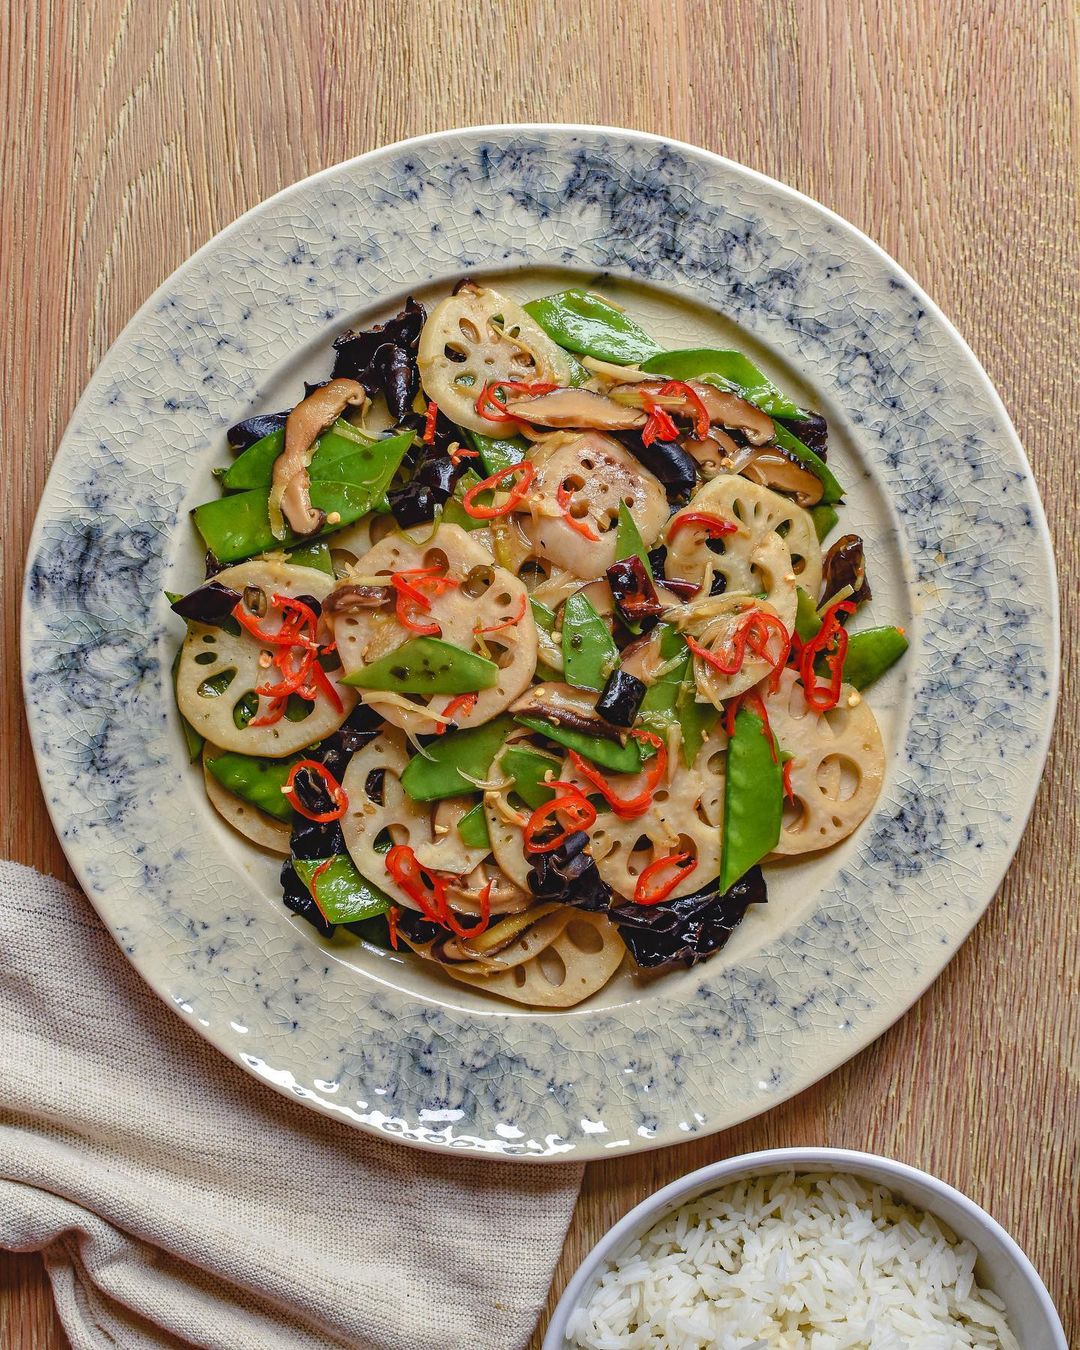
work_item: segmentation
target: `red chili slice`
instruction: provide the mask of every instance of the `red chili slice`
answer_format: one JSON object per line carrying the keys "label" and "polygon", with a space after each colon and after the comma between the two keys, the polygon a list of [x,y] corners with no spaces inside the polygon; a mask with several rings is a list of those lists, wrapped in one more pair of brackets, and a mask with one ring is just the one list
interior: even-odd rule
{"label": "red chili slice", "polygon": [[509,619],[497,624],[482,627],[476,626],[473,631],[477,635],[495,632],[520,624],[524,618],[527,607],[527,597],[524,593],[520,598],[518,612]]}
{"label": "red chili slice", "polygon": [[717,537],[738,532],[738,522],[730,521],[711,513],[698,511],[687,511],[677,515],[668,532],[669,544],[682,529],[695,525],[701,526],[710,537]]}
{"label": "red chili slice", "polygon": [[[535,471],[530,461],[523,461],[516,464],[506,466],[469,489],[464,495],[462,502],[464,510],[475,519],[495,519],[507,514],[520,504],[532,483]],[[506,480],[517,474],[521,475],[520,481],[513,485],[505,502],[498,506],[477,505],[476,499],[481,493],[493,491]]]}
{"label": "red chili slice", "polygon": [[446,912],[446,925],[460,938],[467,940],[481,935],[488,927],[490,920],[490,899],[494,881],[489,880],[479,896],[480,914],[478,922],[472,927],[467,928],[462,925],[448,906]]}
{"label": "red chili slice", "polygon": [[[524,845],[527,852],[537,853],[552,852],[576,832],[589,829],[595,822],[597,815],[596,810],[575,785],[554,781],[547,786],[567,789],[564,795],[555,797],[534,810],[524,829]],[[570,821],[553,838],[540,841],[538,836],[556,826],[561,824],[560,815],[568,817]]]}
{"label": "red chili slice", "polygon": [[642,405],[649,415],[641,434],[642,443],[647,446],[657,440],[672,441],[678,438],[678,428],[667,411],[658,403],[653,395],[643,389],[641,393]]}
{"label": "red chili slice", "polygon": [[431,445],[435,442],[436,426],[438,414],[438,405],[432,401],[428,406],[426,414],[423,434],[422,439],[425,444]]}
{"label": "red chili slice", "polygon": [[400,908],[396,905],[389,905],[386,916],[389,940],[393,950],[398,950],[398,920],[400,916]]}
{"label": "red chili slice", "polygon": [[699,440],[704,440],[708,435],[710,427],[710,420],[708,412],[699,394],[687,382],[674,380],[665,384],[659,391],[659,397],[679,396],[690,403],[694,419],[695,434]]}
{"label": "red chili slice", "polygon": [[655,733],[636,729],[629,734],[634,738],[654,746],[657,752],[647,769],[645,783],[641,790],[631,799],[620,798],[603,775],[575,751],[571,750],[569,756],[576,772],[600,793],[619,817],[623,819],[633,819],[643,814],[652,803],[655,791],[664,778],[667,771],[668,756],[666,743]]}
{"label": "red chili slice", "polygon": [[334,859],[329,857],[317,867],[312,874],[310,886],[310,894],[321,916],[328,925],[330,921],[319,900],[317,886],[319,878],[332,866]]}
{"label": "red chili slice", "polygon": [[[308,758],[295,763],[290,771],[284,790],[295,810],[306,818],[318,823],[327,823],[342,818],[348,808],[348,798],[341,785],[325,766],[319,762]],[[316,813],[310,812],[299,799],[295,784],[296,776],[303,769],[320,779],[329,797],[335,804],[334,809],[328,812]]]}
{"label": "red chili slice", "polygon": [[[452,720],[459,711],[463,716],[467,716],[476,705],[478,697],[477,693],[463,693],[450,700],[445,707],[442,715]],[[447,729],[447,723],[439,722],[436,727],[435,734],[439,735],[444,734]]]}
{"label": "red chili slice", "polygon": [[574,517],[570,510],[572,492],[561,483],[556,492],[556,501],[567,524],[578,533],[591,542],[597,542],[600,537],[584,520]]}
{"label": "red chili slice", "polygon": [[[658,904],[667,898],[676,887],[697,868],[697,860],[688,852],[681,852],[655,860],[644,869],[637,880],[633,897],[633,903],[645,906]],[[678,870],[665,882],[654,888],[652,883],[659,874],[669,867],[674,867]]]}
{"label": "red chili slice", "polygon": [[[840,614],[851,615],[857,606],[851,601],[840,601],[830,607],[824,615],[821,627],[816,636],[803,644],[798,658],[806,705],[814,711],[824,712],[835,708],[839,702],[842,683],[843,666],[848,646],[848,635],[839,618]],[[824,660],[829,673],[827,685],[819,685],[814,663],[820,657]]]}
{"label": "red chili slice", "polygon": [[500,423],[515,422],[516,418],[506,411],[506,393],[520,393],[537,396],[554,391],[558,387],[555,383],[515,381],[503,379],[486,382],[474,404],[476,412],[487,420]]}
{"label": "red chili slice", "polygon": [[386,869],[397,884],[417,905],[425,917],[444,927],[447,908],[446,895],[446,883],[435,873],[423,867],[418,861],[412,848],[407,845],[395,845],[387,852],[384,863]]}

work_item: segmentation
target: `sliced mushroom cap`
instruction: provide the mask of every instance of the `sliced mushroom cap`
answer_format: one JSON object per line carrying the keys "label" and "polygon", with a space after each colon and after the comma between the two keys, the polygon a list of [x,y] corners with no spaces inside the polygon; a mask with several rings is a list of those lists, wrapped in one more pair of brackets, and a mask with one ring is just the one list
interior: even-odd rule
{"label": "sliced mushroom cap", "polygon": [[573,730],[577,730],[623,743],[623,733],[598,717],[595,711],[596,695],[560,682],[547,682],[541,685],[532,686],[511,705],[511,712],[543,718],[557,725]]}
{"label": "sliced mushroom cap", "polygon": [[627,430],[643,426],[647,415],[640,409],[621,404],[603,395],[584,388],[563,388],[531,398],[522,398],[506,401],[507,412],[521,421],[536,425],[554,428],[586,428],[610,431]]}
{"label": "sliced mushroom cap", "polygon": [[286,536],[285,520],[295,533],[303,535],[312,533],[323,525],[324,514],[311,506],[308,468],[313,445],[320,434],[337,419],[347,406],[363,406],[367,401],[366,392],[356,380],[338,378],[315,390],[289,413],[285,426],[283,450],[274,461],[269,506],[269,517],[275,537],[280,539]]}
{"label": "sliced mushroom cap", "polygon": [[[703,478],[707,480],[716,476],[722,471],[738,471],[733,468],[741,449],[727,433],[718,427],[711,427],[709,435],[705,439],[689,438],[682,442],[683,449],[695,460]],[[756,453],[752,448],[744,452],[750,454]]]}
{"label": "sliced mushroom cap", "polygon": [[816,505],[821,499],[824,489],[823,481],[779,446],[770,446],[763,449],[754,448],[738,465],[737,471],[749,479],[775,491],[793,497],[799,506],[806,508]]}
{"label": "sliced mushroom cap", "polygon": [[722,390],[707,382],[691,380],[689,384],[701,399],[709,416],[710,423],[740,430],[752,445],[765,445],[775,438],[775,429],[771,418],[746,400],[728,391]]}

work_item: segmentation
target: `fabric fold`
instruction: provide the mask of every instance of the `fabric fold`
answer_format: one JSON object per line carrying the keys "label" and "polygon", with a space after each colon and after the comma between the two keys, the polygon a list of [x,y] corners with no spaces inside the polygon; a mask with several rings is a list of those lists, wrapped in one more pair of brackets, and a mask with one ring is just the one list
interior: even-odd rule
{"label": "fabric fold", "polygon": [[43,1252],[64,1326],[77,1349],[111,1344],[143,1350],[190,1345],[216,1350],[339,1347],[379,1350],[511,1350],[526,1343],[547,1292],[580,1185],[580,1166],[537,1167],[417,1151],[372,1137],[303,1108],[242,1073],[158,1000],[126,961],[83,897],[57,881],[5,861],[0,871],[0,1247]]}

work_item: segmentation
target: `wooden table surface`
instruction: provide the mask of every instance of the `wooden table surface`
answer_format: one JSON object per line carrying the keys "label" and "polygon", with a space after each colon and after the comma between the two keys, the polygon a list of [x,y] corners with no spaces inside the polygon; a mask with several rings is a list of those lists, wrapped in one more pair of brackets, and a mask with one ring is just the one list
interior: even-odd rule
{"label": "wooden table surface", "polygon": [[[17,599],[26,540],[52,454],[84,383],[134,309],[192,251],[262,197],[322,167],[401,137],[456,125],[503,121],[582,121],[636,127],[697,143],[785,181],[831,207],[876,238],[951,315],[1001,391],[1034,466],[1055,536],[1065,614],[1065,696],[1048,768],[1027,833],[999,898],[945,974],[898,1025],[831,1078],[754,1123],[687,1146],[591,1166],[556,1278],[553,1298],[589,1246],[619,1215],[660,1184],[711,1160],[761,1146],[816,1144],[870,1148],[936,1172],[987,1207],[1028,1251],[1057,1301],[1073,1344],[1080,1343],[1080,1008],[1078,1002],[1077,657],[1077,343],[1078,21],[1070,0],[575,0],[572,4],[349,0],[3,0],[3,195],[0,201],[0,291],[8,300],[2,342],[3,491],[14,522],[4,534],[3,855],[68,876],[36,786],[16,681]],[[0,1256],[0,1347],[47,1350],[66,1345],[37,1256]]]}

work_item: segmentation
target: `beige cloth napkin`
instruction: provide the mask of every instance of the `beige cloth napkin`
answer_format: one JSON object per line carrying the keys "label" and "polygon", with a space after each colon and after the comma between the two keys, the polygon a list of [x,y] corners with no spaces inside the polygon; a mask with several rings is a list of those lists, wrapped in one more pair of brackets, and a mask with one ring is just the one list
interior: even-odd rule
{"label": "beige cloth napkin", "polygon": [[217,1350],[304,1350],[309,1346],[388,1350],[498,1350],[525,1345],[544,1299],[581,1183],[578,1166],[535,1167],[425,1153],[372,1138],[283,1099],[236,1068],[167,1009],[131,969],[81,894],[25,868],[0,861],[0,1248],[42,1251],[65,1328],[76,1350],[151,1350],[191,1345]]}

